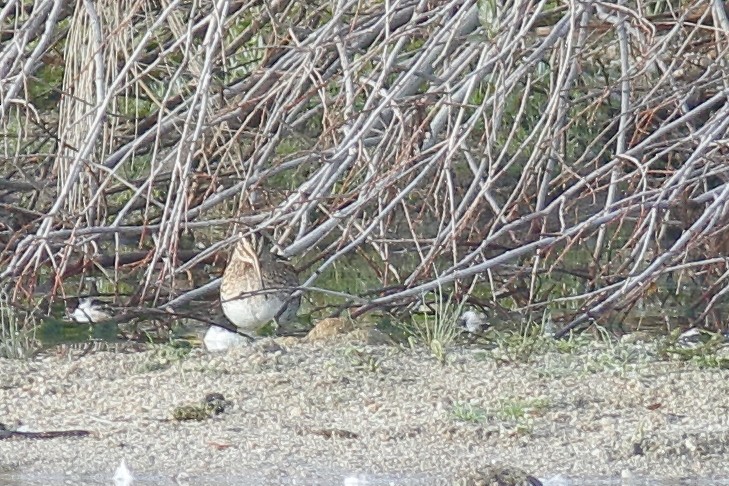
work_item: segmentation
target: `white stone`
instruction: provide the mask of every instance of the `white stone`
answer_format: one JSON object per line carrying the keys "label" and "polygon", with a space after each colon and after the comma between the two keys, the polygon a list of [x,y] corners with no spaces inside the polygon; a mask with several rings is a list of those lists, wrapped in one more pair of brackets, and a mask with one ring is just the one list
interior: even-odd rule
{"label": "white stone", "polygon": [[85,298],[80,300],[76,309],[72,312],[71,317],[74,321],[81,323],[96,323],[105,321],[111,319],[111,315],[104,311],[95,299],[91,298]]}
{"label": "white stone", "polygon": [[471,333],[478,333],[483,332],[488,325],[486,314],[470,310],[463,313],[459,319],[459,324]]}
{"label": "white stone", "polygon": [[127,466],[124,459],[122,459],[120,464],[116,470],[113,479],[115,486],[128,486],[132,484],[134,480],[134,478],[131,472]]}
{"label": "white stone", "polygon": [[206,333],[204,337],[203,342],[207,350],[211,352],[217,352],[224,351],[232,347],[242,345],[247,343],[247,339],[241,335],[217,326],[211,326]]}

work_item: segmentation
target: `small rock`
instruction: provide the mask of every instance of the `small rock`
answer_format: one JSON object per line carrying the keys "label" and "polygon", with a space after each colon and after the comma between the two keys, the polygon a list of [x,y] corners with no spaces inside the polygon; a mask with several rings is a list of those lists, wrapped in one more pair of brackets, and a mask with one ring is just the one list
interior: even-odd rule
{"label": "small rock", "polygon": [[297,345],[301,342],[301,339],[293,336],[284,336],[280,337],[276,337],[275,342],[284,348],[289,348],[293,347]]}
{"label": "small rock", "polygon": [[173,408],[172,417],[178,421],[186,421],[190,420],[201,421],[210,417],[211,415],[210,411],[204,405],[184,405]]}
{"label": "small rock", "polygon": [[185,421],[192,420],[201,421],[224,412],[225,408],[230,404],[221,393],[208,393],[199,404],[182,405],[174,408],[172,412],[172,417],[178,421]]}
{"label": "small rock", "polygon": [[217,415],[223,413],[225,409],[231,403],[225,399],[221,393],[207,393],[203,401],[203,402],[212,414]]}
{"label": "small rock", "polygon": [[472,472],[459,480],[456,484],[467,486],[542,486],[542,482],[535,478],[516,468],[508,467],[487,467]]}
{"label": "small rock", "polygon": [[635,344],[639,343],[650,342],[654,337],[649,332],[643,331],[634,331],[623,335],[620,339],[621,343],[626,344]]}
{"label": "small rock", "polygon": [[286,351],[277,341],[274,337],[267,337],[261,339],[255,343],[255,348],[265,353],[285,353]]}
{"label": "small rock", "polygon": [[354,327],[352,323],[349,319],[341,318],[327,318],[319,321],[315,326],[308,334],[305,339],[309,342],[315,342],[328,341],[334,338],[348,333],[354,330]]}
{"label": "small rock", "polygon": [[386,334],[374,328],[361,328],[350,332],[344,337],[348,342],[365,344],[368,345],[389,345],[393,344],[392,339]]}
{"label": "small rock", "polygon": [[457,324],[468,332],[474,334],[478,334],[484,331],[488,326],[487,316],[483,313],[469,310],[463,313],[458,320]]}

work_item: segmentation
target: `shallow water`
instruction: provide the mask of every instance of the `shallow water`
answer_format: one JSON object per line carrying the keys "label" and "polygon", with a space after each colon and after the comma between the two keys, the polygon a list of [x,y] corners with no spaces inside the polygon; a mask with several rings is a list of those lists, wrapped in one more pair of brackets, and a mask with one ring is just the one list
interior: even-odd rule
{"label": "shallow water", "polygon": [[[323,475],[315,477],[277,478],[266,477],[253,473],[249,475],[224,475],[220,474],[201,476],[191,476],[183,474],[177,477],[136,474],[133,482],[124,486],[145,485],[248,486],[282,485],[330,486],[334,485],[351,486],[423,486],[452,484],[450,481],[431,477],[419,477],[410,475],[358,474],[341,474]],[[544,486],[715,486],[729,486],[729,479],[688,478],[678,479],[605,477],[601,478],[576,478],[558,475],[550,478],[542,479]],[[0,486],[34,486],[67,484],[77,486],[95,486],[115,484],[110,474],[100,474],[87,476],[71,475],[50,476],[16,472],[0,474]]]}
{"label": "shallow water", "polygon": [[323,475],[309,478],[305,477],[266,477],[260,474],[238,475],[228,475],[218,474],[202,476],[193,476],[185,474],[175,477],[156,475],[135,474],[132,483],[114,482],[111,474],[100,474],[88,476],[70,475],[59,475],[55,476],[15,473],[11,474],[0,474],[0,486],[34,486],[67,484],[77,486],[105,486],[112,485],[121,486],[152,485],[239,486],[289,485],[326,486],[336,485],[349,486],[373,486],[406,485],[423,486],[443,483],[434,478],[428,477],[366,474],[341,474]]}

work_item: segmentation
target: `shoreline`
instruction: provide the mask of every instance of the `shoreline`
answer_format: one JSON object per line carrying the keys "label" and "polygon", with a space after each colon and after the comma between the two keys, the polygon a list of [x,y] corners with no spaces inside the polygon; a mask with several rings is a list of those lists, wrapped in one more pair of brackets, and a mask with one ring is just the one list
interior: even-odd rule
{"label": "shoreline", "polygon": [[[575,352],[534,354],[527,362],[510,361],[496,352],[461,347],[450,350],[443,365],[427,352],[384,345],[370,346],[347,343],[308,343],[285,339],[267,340],[214,355],[198,349],[179,357],[163,346],[139,353],[96,353],[73,360],[49,356],[31,361],[0,360],[0,421],[10,425],[19,421],[32,431],[75,429],[90,430],[90,437],[40,440],[0,439],[0,478],[10,478],[14,473],[86,477],[108,471],[107,483],[123,458],[136,477],[259,477],[259,484],[280,484],[284,478],[315,484],[316,480],[348,473],[423,480],[425,484],[442,484],[476,469],[499,465],[515,467],[542,479],[560,475],[571,477],[729,478],[729,370],[698,368],[694,363],[653,360],[649,344],[587,345]],[[228,403],[223,412],[201,421],[177,421],[171,417],[177,407],[199,403],[207,393],[221,393]]]}

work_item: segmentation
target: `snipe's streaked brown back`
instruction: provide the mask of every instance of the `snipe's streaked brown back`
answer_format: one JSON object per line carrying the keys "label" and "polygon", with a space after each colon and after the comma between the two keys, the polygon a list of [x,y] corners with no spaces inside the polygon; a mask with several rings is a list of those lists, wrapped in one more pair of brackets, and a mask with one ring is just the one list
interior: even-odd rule
{"label": "snipe's streaked brown back", "polygon": [[263,326],[274,318],[279,326],[284,326],[295,319],[301,300],[300,295],[291,299],[291,294],[299,284],[296,274],[290,264],[272,253],[263,239],[255,240],[253,236],[241,236],[241,240],[234,247],[223,275],[220,290],[220,295],[223,311],[227,318],[242,331],[249,334],[254,334]]}

